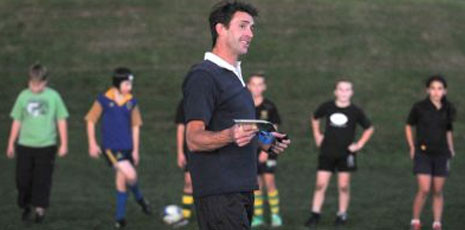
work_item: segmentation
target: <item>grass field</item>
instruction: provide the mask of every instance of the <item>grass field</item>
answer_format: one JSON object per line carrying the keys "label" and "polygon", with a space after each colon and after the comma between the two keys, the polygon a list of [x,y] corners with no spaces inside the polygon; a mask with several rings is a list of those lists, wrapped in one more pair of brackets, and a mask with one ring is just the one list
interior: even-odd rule
{"label": "grass field", "polygon": [[[275,101],[284,120],[282,129],[290,134],[293,144],[287,153],[281,157],[277,181],[281,195],[284,230],[299,230],[308,215],[314,182],[317,154],[310,132],[309,117],[318,104],[330,98],[334,80],[344,75],[355,82],[355,102],[364,107],[377,128],[374,137],[359,157],[359,170],[353,177],[350,222],[346,229],[407,229],[411,216],[411,203],[416,187],[403,134],[404,121],[411,105],[424,97],[423,80],[432,73],[444,73],[450,82],[449,97],[458,107],[459,115],[455,127],[457,156],[452,163],[452,173],[445,187],[446,204],[444,212],[444,228],[451,230],[463,229],[465,159],[463,155],[465,134],[464,110],[465,60],[465,2],[460,0],[381,0],[366,1],[358,0],[310,1],[284,0],[278,1],[261,0],[253,1],[261,11],[255,36],[249,55],[243,58],[244,76],[261,69],[268,73],[268,97]],[[168,204],[181,202],[182,172],[176,168],[174,110],[181,95],[180,84],[189,67],[203,58],[211,43],[206,19],[213,0],[181,1],[144,0],[126,1],[57,0],[25,1],[3,0],[0,4],[0,96],[3,100],[0,110],[0,150],[5,150],[11,121],[9,113],[16,97],[26,84],[26,70],[31,63],[38,61],[50,67],[52,79],[50,85],[61,92],[71,114],[69,121],[69,156],[57,160],[51,206],[45,224],[38,226],[25,224],[20,221],[14,179],[14,162],[0,156],[0,229],[66,229],[70,230],[111,229],[114,210],[113,172],[107,168],[103,160],[91,160],[88,156],[83,117],[97,94],[109,86],[111,70],[118,65],[130,66],[136,73],[135,93],[139,99],[145,122],[142,131],[142,162],[139,170],[142,189],[157,211]],[[168,229],[157,215],[149,218],[142,215],[133,201],[128,204],[129,229]],[[337,196],[334,181],[328,192],[320,229],[331,229],[337,206]],[[422,216],[428,229],[432,220],[429,201]],[[198,229],[193,223],[185,229]]]}

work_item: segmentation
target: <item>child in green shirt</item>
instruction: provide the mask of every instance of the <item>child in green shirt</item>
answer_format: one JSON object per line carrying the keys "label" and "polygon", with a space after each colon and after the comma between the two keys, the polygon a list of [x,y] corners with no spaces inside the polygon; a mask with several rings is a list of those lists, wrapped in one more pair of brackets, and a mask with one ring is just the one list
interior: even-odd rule
{"label": "child in green shirt", "polygon": [[[23,90],[19,95],[10,114],[13,120],[8,145],[7,154],[8,158],[14,158],[16,153],[16,182],[18,193],[18,206],[23,209],[22,218],[24,221],[28,220],[34,208],[35,214],[35,222],[38,223],[42,222],[45,216],[45,210],[49,205],[49,201],[55,157],[58,149],[58,154],[61,158],[67,154],[67,122],[68,112],[58,92],[52,89],[47,87],[47,68],[39,64],[34,64],[29,71],[29,75],[28,88]],[[60,146],[57,150],[57,126],[60,139]]]}

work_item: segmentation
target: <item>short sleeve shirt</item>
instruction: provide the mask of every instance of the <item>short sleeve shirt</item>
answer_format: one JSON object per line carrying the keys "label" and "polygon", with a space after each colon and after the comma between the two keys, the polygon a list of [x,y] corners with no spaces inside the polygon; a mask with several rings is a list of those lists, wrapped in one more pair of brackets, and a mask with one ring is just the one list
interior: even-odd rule
{"label": "short sleeve shirt", "polygon": [[363,126],[361,128],[367,129],[371,126],[371,122],[360,108],[352,104],[350,106],[343,108],[337,107],[334,101],[330,101],[320,105],[314,113],[314,118],[316,119],[325,118],[326,122],[323,142],[321,148],[321,153],[334,156],[341,156],[349,153],[347,148],[354,141],[357,125]]}
{"label": "short sleeve shirt", "polygon": [[27,89],[23,90],[18,97],[10,114],[13,119],[21,122],[21,125],[18,143],[25,146],[32,147],[44,147],[54,145],[56,144],[57,131],[56,130],[56,124],[58,120],[66,119],[69,115],[64,103],[58,92],[50,88],[45,88],[43,91],[37,94]]}
{"label": "short sleeve shirt", "polygon": [[272,123],[277,125],[281,124],[281,119],[276,106],[275,105],[271,100],[265,98],[262,103],[255,108],[256,110],[256,118],[262,120],[266,120]]}
{"label": "short sleeve shirt", "polygon": [[407,124],[416,127],[416,143],[417,149],[421,150],[429,154],[437,155],[442,154],[450,154],[447,142],[447,132],[452,131],[453,127],[452,123],[453,121],[452,117],[455,115],[455,107],[451,104],[437,109],[428,98],[414,104],[411,109],[407,119]]}
{"label": "short sleeve shirt", "polygon": [[[206,60],[192,68],[186,77],[183,86],[183,105],[186,124],[194,120],[199,120],[205,123],[207,131],[220,131],[232,127],[235,119],[255,119],[255,108],[251,94],[232,71],[222,68],[210,61]],[[250,144],[240,147],[233,143],[209,152],[189,152],[189,169],[191,173],[194,191],[194,196],[198,197],[238,192],[248,192],[257,189],[257,159],[256,152],[258,147],[256,138]]]}

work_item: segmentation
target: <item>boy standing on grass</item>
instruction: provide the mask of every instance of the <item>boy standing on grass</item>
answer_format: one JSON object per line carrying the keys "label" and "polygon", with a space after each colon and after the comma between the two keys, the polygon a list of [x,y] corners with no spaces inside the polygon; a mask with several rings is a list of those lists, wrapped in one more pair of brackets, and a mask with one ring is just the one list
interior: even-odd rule
{"label": "boy standing on grass", "polygon": [[16,153],[16,182],[18,193],[18,206],[23,209],[22,216],[23,221],[28,220],[33,210],[35,214],[35,222],[39,223],[43,222],[45,215],[45,211],[48,207],[52,182],[52,177],[54,166],[55,156],[57,152],[56,132],[57,126],[60,139],[60,146],[58,149],[58,154],[61,158],[67,154],[67,122],[68,112],[63,101],[58,92],[46,86],[48,82],[46,67],[39,64],[36,64],[29,68],[29,77],[28,88],[23,90],[19,95],[15,103],[11,113],[13,120],[8,144],[7,153],[8,158],[14,158]]}
{"label": "boy standing on grass", "polygon": [[[87,132],[89,144],[89,153],[91,157],[96,158],[101,154],[103,148],[103,154],[110,164],[115,169],[116,175],[117,204],[116,205],[115,228],[122,228],[126,226],[125,214],[126,202],[128,197],[127,188],[129,188],[133,193],[137,202],[141,207],[143,212],[148,215],[151,214],[150,204],[144,199],[139,189],[137,177],[136,167],[139,163],[139,133],[142,122],[139,108],[136,100],[131,93],[132,89],[133,75],[129,68],[116,68],[113,77],[113,86],[104,94],[100,94],[85,118],[87,122]],[[102,142],[102,150],[97,143],[95,136],[95,125],[98,121],[102,116],[101,132]]]}
{"label": "boy standing on grass", "polygon": [[176,227],[180,227],[188,224],[192,216],[192,211],[194,203],[192,183],[191,176],[188,167],[188,150],[185,138],[185,126],[184,122],[185,118],[183,106],[183,100],[181,100],[178,105],[176,112],[175,120],[176,128],[176,135],[177,157],[177,164],[179,168],[183,170],[184,174],[184,182],[182,200],[182,207],[183,219],[174,225]]}
{"label": "boy standing on grass", "polygon": [[[352,104],[351,99],[353,93],[352,82],[345,80],[340,80],[336,82],[334,94],[336,99],[322,104],[315,112],[311,121],[315,143],[320,149],[320,154],[318,160],[318,168],[312,206],[312,213],[305,225],[309,227],[315,226],[320,221],[320,215],[326,192],[332,173],[338,173],[339,209],[335,221],[335,225],[344,225],[347,221],[347,214],[350,198],[350,180],[351,172],[356,171],[356,153],[361,150],[371,137],[374,131],[370,121],[366,116],[362,109]],[[354,142],[357,125],[361,125],[364,130],[362,136],[358,141]],[[321,133],[320,126],[320,119],[325,118],[326,122],[325,133]]]}
{"label": "boy standing on grass", "polygon": [[[264,204],[267,198],[270,207],[271,215],[271,227],[279,227],[283,224],[279,209],[279,193],[275,181],[275,173],[277,165],[277,154],[269,153],[260,149],[257,151],[258,155],[258,179],[259,189],[254,192],[255,201],[254,202],[254,215],[252,221],[252,227],[257,227],[265,225],[264,214]],[[278,112],[277,108],[273,102],[263,96],[266,89],[265,75],[262,73],[252,74],[249,80],[247,86],[252,95],[255,107],[256,117],[257,119],[266,120],[274,124],[275,128],[282,122]],[[264,194],[266,188],[267,196]]]}

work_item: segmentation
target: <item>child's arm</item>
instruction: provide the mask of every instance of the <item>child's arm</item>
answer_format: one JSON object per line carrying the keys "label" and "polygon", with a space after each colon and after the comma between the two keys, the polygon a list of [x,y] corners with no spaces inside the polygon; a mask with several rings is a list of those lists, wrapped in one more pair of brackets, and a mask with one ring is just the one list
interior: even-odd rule
{"label": "child's arm", "polygon": [[60,119],[62,120],[58,120],[58,128],[60,139],[60,147],[58,153],[59,157],[63,157],[67,154],[68,150],[68,140],[67,127],[67,123],[66,119]]}
{"label": "child's arm", "polygon": [[320,122],[318,118],[312,117],[311,122],[311,124],[313,132],[314,139],[317,146],[318,147],[320,147],[323,141],[324,137],[320,130]]}
{"label": "child's arm", "polygon": [[409,151],[410,157],[412,160],[414,157],[415,151],[415,147],[413,135],[412,126],[410,125],[406,125],[405,129],[406,139],[409,146],[410,152]]}
{"label": "child's arm", "polygon": [[177,145],[177,163],[178,167],[183,168],[186,166],[186,159],[184,153],[184,145],[185,125],[181,123],[179,124],[177,124],[177,137],[176,141]]}
{"label": "child's arm", "polygon": [[139,163],[139,159],[140,159],[139,155],[140,133],[140,126],[133,126],[132,129],[133,146],[133,150],[132,155],[134,161],[134,165],[136,165],[136,167]]}
{"label": "child's arm", "polygon": [[371,137],[374,132],[374,127],[372,126],[366,129],[365,129],[361,137],[358,142],[354,143],[349,146],[349,151],[354,152],[356,152],[362,149]]}
{"label": "child's arm", "polygon": [[453,137],[453,133],[452,131],[448,131],[447,134],[447,140],[449,149],[451,153],[451,156],[454,157],[455,155],[455,151]]}
{"label": "child's arm", "polygon": [[21,126],[21,125],[20,121],[16,120],[13,120],[10,133],[7,150],[7,157],[9,158],[13,158],[15,154],[14,151],[14,145],[17,138],[18,137]]}
{"label": "child's arm", "polygon": [[101,149],[97,143],[95,133],[95,125],[98,121],[98,120],[102,113],[102,108],[98,101],[95,101],[92,107],[86,116],[85,119],[87,122],[87,133],[89,148],[89,155],[94,158],[98,158],[99,154],[101,153]]}
{"label": "child's arm", "polygon": [[139,154],[140,138],[140,127],[142,124],[142,119],[140,111],[138,106],[137,106],[132,110],[131,117],[132,135],[133,147],[132,158],[133,156],[134,165],[138,166],[140,158]]}
{"label": "child's arm", "polygon": [[98,158],[98,157],[101,152],[101,150],[98,144],[97,143],[95,136],[95,125],[92,121],[88,121],[87,124],[87,132],[89,147],[89,155],[94,158]]}

